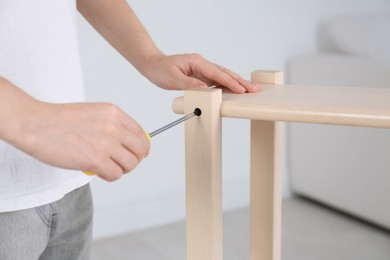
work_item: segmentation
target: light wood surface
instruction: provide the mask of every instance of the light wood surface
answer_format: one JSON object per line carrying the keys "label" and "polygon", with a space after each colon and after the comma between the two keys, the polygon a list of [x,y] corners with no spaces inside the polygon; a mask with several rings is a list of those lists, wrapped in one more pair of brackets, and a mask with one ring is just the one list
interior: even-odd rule
{"label": "light wood surface", "polygon": [[[313,86],[281,85],[275,86],[267,84],[262,84],[262,88],[260,92],[252,94],[240,94],[224,93],[221,108],[221,117],[243,118],[257,120],[298,122],[309,123],[344,125],[373,127],[390,128],[390,89],[370,88],[335,87]],[[173,103],[173,108],[176,113],[183,113],[183,102],[182,98],[176,98]]]}
{"label": "light wood surface", "polygon": [[[250,260],[281,260],[281,214],[282,200],[281,195],[282,191],[281,170],[281,144],[281,122],[267,121],[251,120],[250,177]],[[260,83],[279,84],[283,84],[283,73],[279,71],[256,71],[252,73],[252,81]]]}
{"label": "light wood surface", "polygon": [[257,121],[251,120],[251,160],[250,195],[250,260],[281,260],[281,212],[282,200],[281,196],[282,192],[281,171],[281,127],[279,122],[265,121]]}
{"label": "light wood surface", "polygon": [[173,110],[177,113],[191,113],[198,106],[202,111],[202,116],[186,121],[186,186],[187,208],[187,260],[222,260],[222,221],[221,124],[221,117],[251,119],[251,151],[250,246],[250,260],[281,260],[281,254],[281,153],[281,121],[359,126],[390,128],[390,90],[375,88],[358,88],[303,86],[283,85],[283,76],[281,72],[267,71],[257,71],[252,73],[252,80],[263,84],[260,92],[253,94],[242,94],[222,93],[221,89],[191,90],[185,92],[185,97],[176,98],[173,103]]}
{"label": "light wood surface", "polygon": [[220,89],[207,89],[205,90],[193,90],[185,92],[184,103],[184,111],[188,114],[194,111],[195,108],[199,108],[203,111],[200,117],[196,117],[186,121],[185,128],[186,191],[186,210],[187,214],[186,218],[187,232],[187,260],[222,260],[222,191],[221,152],[221,127],[220,106],[222,99],[222,93]]}
{"label": "light wood surface", "polygon": [[266,70],[256,70],[258,71],[253,71],[251,74],[251,81],[263,84],[273,84],[271,85],[279,84],[283,84],[284,82],[284,74],[282,71]]}

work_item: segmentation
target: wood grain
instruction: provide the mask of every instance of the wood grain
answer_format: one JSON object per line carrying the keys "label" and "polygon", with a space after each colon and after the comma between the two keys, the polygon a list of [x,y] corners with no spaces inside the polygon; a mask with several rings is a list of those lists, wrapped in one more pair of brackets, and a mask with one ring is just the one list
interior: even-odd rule
{"label": "wood grain", "polygon": [[[378,88],[360,88],[342,87],[279,85],[262,84],[260,92],[252,94],[241,94],[224,93],[221,108],[221,117],[242,118],[256,120],[279,121],[325,124],[360,126],[386,128],[390,128],[390,89]],[[182,98],[176,98],[173,103],[173,108],[176,113],[183,113],[183,103]]]}
{"label": "wood grain", "polygon": [[281,196],[282,192],[281,169],[281,127],[279,122],[265,121],[259,121],[251,120],[251,166],[250,189],[250,260],[280,260],[281,242],[281,212],[282,200]]}
{"label": "wood grain", "polygon": [[221,117],[251,119],[251,199],[250,203],[251,231],[250,260],[281,260],[281,254],[281,153],[281,126],[279,121],[390,128],[390,89],[370,88],[331,87],[283,85],[283,77],[280,72],[266,71],[257,71],[252,74],[252,80],[263,84],[260,93],[238,95],[227,92],[223,93],[220,89],[195,90],[185,91],[185,97],[176,98],[173,103],[173,110],[177,113],[191,113],[197,107],[202,108],[202,117],[186,121],[186,185],[187,207],[187,256],[189,260],[222,260],[222,213],[221,160]]}
{"label": "wood grain", "polygon": [[[281,156],[282,153],[281,148],[281,123],[272,121],[267,121],[251,120],[251,146],[250,154],[251,158],[250,177],[250,260],[281,260],[281,211],[282,203]],[[282,72],[264,71],[257,71],[252,74],[252,81],[260,83],[283,83],[283,76]]]}
{"label": "wood grain", "polygon": [[186,192],[186,210],[187,214],[186,218],[187,234],[187,260],[222,260],[222,187],[221,152],[221,127],[220,106],[222,98],[222,93],[220,89],[207,89],[205,90],[191,90],[185,92],[185,113],[189,114],[196,108],[200,108],[202,112],[201,116],[190,119],[185,124]]}

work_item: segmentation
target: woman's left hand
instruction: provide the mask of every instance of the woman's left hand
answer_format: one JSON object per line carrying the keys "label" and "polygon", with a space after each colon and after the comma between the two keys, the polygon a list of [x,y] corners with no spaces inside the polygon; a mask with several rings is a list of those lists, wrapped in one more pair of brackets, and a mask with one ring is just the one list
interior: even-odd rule
{"label": "woman's left hand", "polygon": [[163,55],[159,55],[150,59],[146,67],[147,69],[144,74],[149,80],[163,89],[172,90],[182,90],[194,88],[206,88],[209,86],[220,86],[225,87],[236,93],[251,93],[258,92],[260,88],[259,84],[248,81],[237,74],[221,66],[215,64],[208,61],[198,54],[182,54],[169,56]]}

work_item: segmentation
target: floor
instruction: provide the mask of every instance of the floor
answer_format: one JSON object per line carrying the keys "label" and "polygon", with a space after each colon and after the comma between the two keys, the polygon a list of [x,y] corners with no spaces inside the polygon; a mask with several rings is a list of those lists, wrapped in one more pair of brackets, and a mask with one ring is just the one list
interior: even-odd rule
{"label": "floor", "polygon": [[[390,232],[376,227],[299,197],[283,200],[283,223],[282,256],[283,260],[390,260]],[[132,260],[185,260],[185,224],[181,222],[161,227],[94,242],[92,248],[92,260],[110,259],[117,260],[127,259]],[[249,210],[245,209],[224,213],[224,260],[236,260],[249,259],[249,227],[248,222]]]}

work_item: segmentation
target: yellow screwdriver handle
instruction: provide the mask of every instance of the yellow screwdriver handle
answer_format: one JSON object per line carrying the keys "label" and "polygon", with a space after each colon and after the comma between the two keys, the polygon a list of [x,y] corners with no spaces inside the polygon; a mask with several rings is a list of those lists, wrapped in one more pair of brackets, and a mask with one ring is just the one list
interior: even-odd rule
{"label": "yellow screwdriver handle", "polygon": [[[95,176],[96,174],[92,172],[87,171],[83,171],[83,173],[89,176]],[[150,137],[149,133],[145,132],[146,135],[149,141],[151,141],[151,137]]]}

